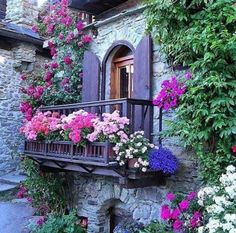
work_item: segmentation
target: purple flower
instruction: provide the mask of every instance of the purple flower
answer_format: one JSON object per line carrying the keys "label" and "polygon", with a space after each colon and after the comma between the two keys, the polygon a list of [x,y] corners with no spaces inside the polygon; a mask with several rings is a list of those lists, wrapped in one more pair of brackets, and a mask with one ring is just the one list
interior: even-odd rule
{"label": "purple flower", "polygon": [[182,200],[179,204],[180,209],[183,211],[187,210],[188,209],[190,204],[188,200]]}
{"label": "purple flower", "polygon": [[156,149],[152,149],[149,153],[149,163],[150,167],[152,170],[161,171],[166,174],[174,174],[176,171],[178,167],[178,161],[177,159],[170,150],[166,149],[161,147],[162,148]]}
{"label": "purple flower", "polygon": [[196,192],[190,192],[187,197],[188,200],[193,200],[196,196]]}
{"label": "purple flower", "polygon": [[188,81],[189,80],[192,78],[192,73],[191,72],[187,72],[185,75],[185,77]]}

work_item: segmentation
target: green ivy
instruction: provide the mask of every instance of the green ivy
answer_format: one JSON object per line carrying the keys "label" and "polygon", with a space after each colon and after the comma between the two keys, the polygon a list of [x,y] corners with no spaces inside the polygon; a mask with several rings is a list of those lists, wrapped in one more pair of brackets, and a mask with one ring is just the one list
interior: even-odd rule
{"label": "green ivy", "polygon": [[39,215],[44,215],[50,212],[60,213],[64,213],[66,208],[66,199],[64,189],[63,178],[57,174],[57,175],[50,173],[45,173],[41,171],[39,167],[35,162],[30,159],[23,159],[23,167],[27,175],[27,178],[24,184],[28,191],[29,196],[32,200],[32,205],[36,208]]}
{"label": "green ivy", "polygon": [[47,221],[41,226],[33,226],[32,229],[32,233],[85,233],[85,230],[78,224],[78,220],[76,215],[76,211],[72,211],[69,215],[55,216],[57,215],[49,215]]}
{"label": "green ivy", "polygon": [[180,104],[176,111],[176,121],[171,124],[171,130],[165,134],[168,136],[180,136],[184,142],[185,146],[194,148],[200,159],[203,178],[209,182],[215,182],[228,164],[235,163],[235,157],[232,156],[231,148],[236,142],[236,43],[236,7],[233,0],[178,0],[174,1],[168,0],[147,0],[148,9],[146,13],[148,25],[148,31],[152,33],[156,41],[162,46],[162,50],[168,57],[169,62],[174,66],[181,65],[189,68],[193,74],[193,78],[187,82],[187,92],[181,99]]}

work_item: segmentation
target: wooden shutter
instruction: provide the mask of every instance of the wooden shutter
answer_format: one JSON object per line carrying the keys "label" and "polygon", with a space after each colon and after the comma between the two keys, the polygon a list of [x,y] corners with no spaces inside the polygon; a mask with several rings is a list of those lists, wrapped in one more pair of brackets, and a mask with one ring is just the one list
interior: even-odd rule
{"label": "wooden shutter", "polygon": [[151,76],[152,56],[152,41],[150,36],[145,36],[138,45],[135,52],[134,59],[134,69],[133,98],[150,100],[151,96]]}
{"label": "wooden shutter", "polygon": [[83,68],[83,77],[82,96],[82,102],[88,102],[95,101],[99,100],[99,89],[100,69],[100,63],[98,57],[93,53],[89,51],[86,51],[84,55]]}
{"label": "wooden shutter", "polygon": [[[151,66],[152,68],[152,40],[150,36],[145,36],[140,42],[137,47],[134,56],[134,71],[133,86],[133,90],[132,97],[136,99],[150,100],[152,96],[152,87],[151,83],[152,83],[151,79],[152,71]],[[145,108],[145,109],[140,106],[135,106],[135,115],[134,130],[136,131],[142,129],[142,121],[144,118],[144,126],[145,136],[151,139],[152,128],[153,120],[153,116],[152,107]]]}
{"label": "wooden shutter", "polygon": [[6,14],[6,0],[0,0],[0,20],[5,18]]}

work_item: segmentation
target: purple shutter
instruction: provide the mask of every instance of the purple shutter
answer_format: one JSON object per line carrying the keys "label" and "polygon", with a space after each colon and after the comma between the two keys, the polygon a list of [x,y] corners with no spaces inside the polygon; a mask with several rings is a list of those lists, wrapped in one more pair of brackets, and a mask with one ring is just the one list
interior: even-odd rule
{"label": "purple shutter", "polygon": [[[137,47],[134,56],[134,72],[133,87],[133,91],[132,98],[138,99],[149,100],[151,99],[152,92],[151,88],[152,88],[151,82],[152,68],[151,70],[152,64],[152,40],[150,36],[145,36],[140,42]],[[151,139],[152,127],[152,121],[153,115],[152,110],[152,106],[147,108],[143,108],[140,106],[135,106],[135,115],[134,130],[145,130],[145,136]]]}
{"label": "purple shutter", "polygon": [[152,56],[152,41],[150,36],[145,36],[138,45],[135,52],[134,59],[134,79],[133,94],[133,98],[141,99],[145,99],[149,100],[151,97],[151,76]]}
{"label": "purple shutter", "polygon": [[83,68],[83,76],[82,95],[82,102],[88,102],[95,101],[99,100],[99,89],[100,69],[100,63],[98,57],[93,53],[89,51],[86,51],[84,55]]}

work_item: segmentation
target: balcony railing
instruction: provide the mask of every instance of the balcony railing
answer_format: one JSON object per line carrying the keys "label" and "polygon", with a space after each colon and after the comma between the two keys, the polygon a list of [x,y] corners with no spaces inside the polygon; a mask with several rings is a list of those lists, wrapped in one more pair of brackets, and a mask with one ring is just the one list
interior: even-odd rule
{"label": "balcony railing", "polygon": [[[107,142],[99,142],[89,143],[84,147],[80,147],[68,141],[56,141],[52,142],[42,141],[25,141],[25,155],[38,162],[41,166],[65,170],[76,171],[111,176],[119,178],[120,183],[126,183],[126,180],[135,180],[141,177],[144,181],[143,186],[152,185],[163,181],[163,180],[151,179],[157,175],[161,175],[160,173],[152,172],[151,171],[144,174],[137,171],[127,169],[127,167],[120,167],[116,161],[112,147],[115,146]],[[41,111],[45,112],[46,111],[56,112],[67,115],[75,111],[82,109],[88,112],[97,114],[97,116],[101,118],[103,113],[111,113],[116,110],[119,110],[121,116],[125,116],[130,119],[130,125],[129,127],[130,133],[141,130],[145,132],[146,137],[151,138],[153,123],[153,109],[152,102],[147,100],[133,99],[128,99],[105,100],[92,102],[72,104],[42,107]],[[132,181],[130,187],[139,186],[143,183]]]}

